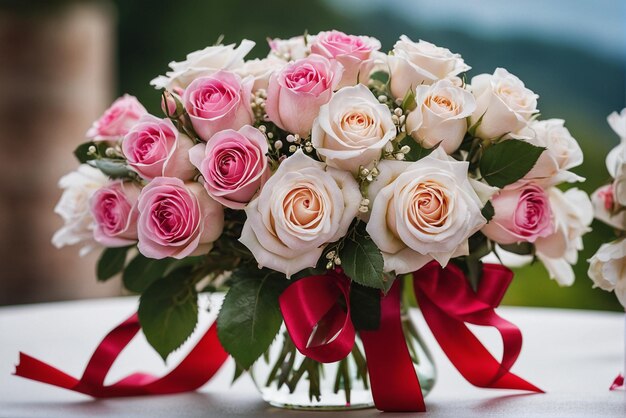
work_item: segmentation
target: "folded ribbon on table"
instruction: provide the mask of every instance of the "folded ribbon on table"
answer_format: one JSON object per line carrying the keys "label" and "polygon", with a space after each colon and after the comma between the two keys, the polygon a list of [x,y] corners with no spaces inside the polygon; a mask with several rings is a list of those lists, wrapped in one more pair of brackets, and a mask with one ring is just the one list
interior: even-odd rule
{"label": "folded ribbon on table", "polygon": [[16,368],[15,375],[86,394],[96,398],[106,398],[179,393],[196,390],[210,380],[228,358],[217,337],[217,329],[215,322],[176,368],[161,378],[142,373],[134,373],[111,385],[104,385],[104,381],[115,360],[134,337],[141,328],[136,312],[106,335],[94,352],[80,380],[73,377],[43,362],[20,352],[20,361]]}
{"label": "folded ribbon on table", "polygon": [[[475,293],[460,269],[452,265],[442,268],[434,261],[413,274],[414,291],[425,319],[444,352],[466,380],[478,387],[527,390],[537,392],[542,390],[509,372],[521,351],[522,337],[518,328],[496,314],[494,308],[498,306],[512,278],[512,272],[503,266],[485,263],[480,285]],[[15,375],[83,393],[98,398],[177,393],[195,390],[211,379],[228,357],[218,340],[216,324],[212,325],[196,345],[175,369],[162,378],[140,373],[133,374],[111,385],[104,385],[105,378],[115,360],[140,329],[136,313],[107,334],[95,351],[80,380],[21,352]],[[353,348],[356,333],[350,317],[349,299],[350,279],[340,271],[332,271],[324,275],[306,277],[296,281],[284,291],[279,300],[287,329],[298,350],[307,356],[321,362],[334,362],[346,357]],[[377,408],[384,411],[425,411],[420,385],[407,348],[401,324],[400,307],[400,284],[398,280],[381,300],[381,317],[379,329],[372,331],[361,331],[360,336],[364,346],[374,401]],[[503,359],[498,363],[464,323],[494,327],[500,332],[503,342]]]}

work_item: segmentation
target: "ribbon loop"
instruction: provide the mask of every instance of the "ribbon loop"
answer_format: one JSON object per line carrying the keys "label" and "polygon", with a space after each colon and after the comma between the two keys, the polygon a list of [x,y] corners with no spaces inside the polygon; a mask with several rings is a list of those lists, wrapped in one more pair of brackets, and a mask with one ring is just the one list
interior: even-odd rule
{"label": "ribbon loop", "polygon": [[[349,301],[350,279],[341,272],[337,271],[332,271],[324,275],[306,277],[294,282],[279,296],[279,302],[284,321],[290,336],[296,347],[303,355],[322,363],[330,363],[338,361],[346,357],[352,350],[355,339],[355,330],[350,317],[350,305]],[[338,303],[344,302],[343,306]]]}

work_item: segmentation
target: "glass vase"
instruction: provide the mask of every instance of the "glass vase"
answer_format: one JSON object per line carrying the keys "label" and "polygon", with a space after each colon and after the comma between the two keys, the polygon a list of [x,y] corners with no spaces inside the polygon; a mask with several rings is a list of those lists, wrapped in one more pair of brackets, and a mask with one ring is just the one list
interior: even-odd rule
{"label": "glass vase", "polygon": [[[298,352],[283,325],[276,339],[265,354],[252,366],[250,373],[264,400],[275,407],[305,410],[339,410],[360,409],[374,406],[362,343],[357,333],[355,344],[351,353],[343,360],[333,363],[320,363],[306,357]],[[403,308],[401,320],[407,345],[424,397],[430,392],[436,382],[436,371],[432,356],[413,321],[408,314],[407,310]]]}

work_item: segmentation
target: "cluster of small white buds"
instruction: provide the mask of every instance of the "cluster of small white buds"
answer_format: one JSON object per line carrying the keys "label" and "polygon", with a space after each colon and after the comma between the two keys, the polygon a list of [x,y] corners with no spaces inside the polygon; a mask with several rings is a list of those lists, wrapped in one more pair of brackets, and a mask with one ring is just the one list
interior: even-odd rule
{"label": "cluster of small white buds", "polygon": [[341,260],[337,254],[335,250],[331,250],[325,256],[327,260],[329,260],[326,265],[326,269],[329,270],[333,269],[336,266],[340,266],[341,264]]}
{"label": "cluster of small white buds", "polygon": [[88,147],[87,155],[94,155],[94,157],[97,153],[97,149],[96,146],[92,145]]}
{"label": "cluster of small white buds", "polygon": [[112,158],[121,157],[123,156],[121,148],[118,144],[114,147],[110,147],[106,148],[105,153],[106,157]]}
{"label": "cluster of small white buds", "polygon": [[267,97],[266,91],[263,89],[258,89],[254,94],[251,99],[251,107],[253,112],[257,118],[261,118],[264,120],[268,117],[265,113],[265,101]]}
{"label": "cluster of small white buds", "polygon": [[379,175],[379,171],[376,166],[371,169],[366,168],[360,165],[359,170],[359,178],[362,182],[366,182],[370,183]]}
{"label": "cluster of small white buds", "polygon": [[362,213],[366,213],[370,210],[369,209],[370,200],[366,198],[363,198],[360,203],[360,205],[358,211]]}
{"label": "cluster of small white buds", "polygon": [[403,110],[402,109],[398,107],[398,108],[394,109],[392,116],[392,120],[397,127],[398,131],[401,132],[406,132],[406,115],[403,114]]}
{"label": "cluster of small white buds", "polygon": [[385,159],[394,159],[398,161],[404,161],[406,158],[406,154],[408,154],[411,150],[410,146],[404,145],[400,148],[396,150],[393,143],[389,141],[386,145],[384,149],[384,155]]}

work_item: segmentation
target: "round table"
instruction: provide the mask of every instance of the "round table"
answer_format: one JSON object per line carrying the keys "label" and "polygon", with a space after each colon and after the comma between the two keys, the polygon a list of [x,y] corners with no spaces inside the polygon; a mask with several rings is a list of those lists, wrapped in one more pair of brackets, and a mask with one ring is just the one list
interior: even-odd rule
{"label": "round table", "polygon": [[[93,350],[105,334],[134,311],[138,305],[135,297],[117,298],[7,307],[0,307],[0,417],[76,417],[80,416],[135,417],[178,417],[287,416],[298,417],[347,416],[351,417],[376,416],[380,413],[373,409],[341,413],[294,411],[276,409],[265,404],[246,374],[231,386],[234,367],[231,359],[214,378],[198,392],[176,395],[98,400],[83,395],[13,376],[14,367],[20,350],[79,378]],[[624,315],[617,313],[551,309],[501,307],[499,313],[520,327],[524,335],[524,347],[513,371],[545,390],[547,394],[530,394],[513,391],[478,389],[467,383],[453,367],[435,342],[418,309],[411,312],[435,357],[439,376],[436,386],[426,400],[428,410],[422,417],[500,417],[553,417],[626,416],[626,394],[623,390],[609,391],[609,386],[623,366],[624,352]],[[135,371],[146,371],[162,374],[169,369],[140,334],[122,354],[111,370],[110,382]],[[221,297],[204,298],[202,311],[198,328],[203,332],[214,319]],[[495,330],[476,327],[471,327],[497,358],[501,353],[501,343]],[[176,365],[199,336],[197,332],[184,347],[171,355],[168,364]],[[407,414],[384,414],[389,417]]]}

